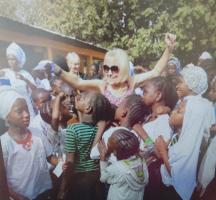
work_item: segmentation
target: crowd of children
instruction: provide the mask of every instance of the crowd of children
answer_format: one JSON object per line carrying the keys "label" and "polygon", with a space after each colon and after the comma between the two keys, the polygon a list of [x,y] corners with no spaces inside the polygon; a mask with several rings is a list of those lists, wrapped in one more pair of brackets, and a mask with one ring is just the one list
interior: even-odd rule
{"label": "crowd of children", "polygon": [[[216,160],[214,154],[216,150],[216,141],[215,137],[216,129],[215,112],[216,92],[216,66],[213,59],[209,53],[205,52],[199,57],[198,66],[190,64],[182,68],[179,59],[170,56],[175,43],[175,36],[167,33],[165,37],[166,50],[154,68],[150,71],[139,74],[131,73],[128,57],[124,50],[118,49],[110,50],[105,56],[103,68],[103,79],[97,79],[95,73],[93,80],[84,80],[79,71],[80,58],[76,53],[69,53],[65,59],[65,63],[46,60],[42,61],[33,69],[31,74],[23,69],[25,61],[25,53],[19,45],[12,43],[6,51],[9,67],[0,69],[0,118],[4,120],[4,130],[0,134],[2,152],[9,196],[15,200],[121,200],[154,200],[158,199],[177,200],[210,200],[215,198],[216,176]],[[137,87],[140,91],[135,95]]]}

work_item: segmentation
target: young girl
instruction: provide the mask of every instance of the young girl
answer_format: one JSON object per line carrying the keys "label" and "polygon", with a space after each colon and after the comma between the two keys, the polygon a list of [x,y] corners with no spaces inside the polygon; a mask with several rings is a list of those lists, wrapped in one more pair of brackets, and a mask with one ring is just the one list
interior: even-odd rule
{"label": "young girl", "polygon": [[[212,111],[212,106],[209,101],[199,96],[192,96],[184,101],[180,103],[177,109],[171,115],[170,120],[170,124],[175,127],[178,133],[173,135],[173,136],[167,152],[167,146],[162,137],[159,137],[156,141],[156,145],[159,153],[164,162],[161,168],[161,173],[162,179],[164,184],[168,186],[173,186],[178,195],[184,200],[189,200],[191,196],[196,185],[196,173],[199,154],[200,148],[201,143],[204,136],[205,132],[208,132],[214,120],[214,116]],[[176,193],[174,192],[166,194],[164,195],[171,195]],[[171,187],[167,190],[171,190],[174,188]],[[167,196],[165,199],[170,199]],[[175,198],[179,200],[179,197]]]}
{"label": "young girl", "polygon": [[[162,137],[159,137],[156,142],[157,148],[167,168],[163,166],[161,168],[161,174],[163,183],[168,186],[172,185],[174,187],[163,188],[163,191],[170,191],[166,193],[164,198],[169,198],[165,196],[171,194],[174,195],[173,199],[179,199],[179,196],[184,199],[189,199],[193,191],[196,184],[196,171],[200,147],[203,136],[209,134],[209,126],[214,120],[212,105],[207,100],[202,98],[201,95],[208,89],[207,76],[205,72],[202,68],[192,65],[186,65],[180,73],[180,80],[176,87],[176,90],[179,98],[180,107],[178,107],[178,111],[179,112],[174,111],[174,116],[170,119],[170,123],[174,128],[174,130],[179,132],[180,136],[173,135],[171,143],[175,143],[175,145],[170,145],[167,155],[167,146]],[[180,122],[171,119],[178,113],[182,115],[184,105],[184,101],[186,101],[187,105],[185,109],[185,115],[180,117]]]}
{"label": "young girl", "polygon": [[172,131],[169,125],[169,116],[166,112],[166,114],[161,114],[160,111],[163,108],[168,108],[168,110],[172,110],[176,104],[178,98],[175,87],[171,78],[163,77],[156,77],[146,81],[143,88],[144,93],[143,98],[144,103],[148,106],[150,107],[151,113],[150,117],[149,118],[143,126],[143,128],[146,132],[148,136],[142,139],[147,140],[151,140],[153,143],[157,137],[158,137],[161,133],[167,142],[170,139]]}
{"label": "young girl", "polygon": [[[124,129],[119,129],[114,132],[108,141],[107,148],[103,141],[99,142],[100,160],[100,164],[101,174],[100,181],[110,184],[110,186],[107,199],[110,200],[143,200],[144,190],[145,186],[148,181],[148,173],[146,165],[144,161],[137,155],[139,151],[139,142],[137,137],[132,133]],[[117,160],[115,163],[109,165],[106,160],[106,156],[110,154],[112,153],[116,156]]]}
{"label": "young girl", "polygon": [[[148,119],[143,125],[144,133],[140,137],[144,140],[145,146],[147,150],[147,159],[151,161],[148,166],[149,174],[149,183],[146,188],[145,195],[145,199],[149,200],[154,199],[159,199],[160,197],[161,188],[160,167],[162,163],[153,152],[154,152],[154,143],[156,139],[159,135],[163,136],[166,142],[168,142],[172,135],[172,130],[169,124],[169,117],[168,112],[173,109],[178,99],[176,92],[175,86],[173,83],[171,78],[165,77],[156,77],[146,81],[143,87],[144,94],[143,96],[143,100],[146,105],[150,107],[151,113]],[[160,110],[163,110],[162,114]],[[167,110],[167,112],[163,112]]]}
{"label": "young girl", "polygon": [[45,192],[51,188],[51,182],[49,173],[47,165],[47,161],[46,157],[50,157],[51,153],[46,148],[43,144],[41,138],[35,135],[39,134],[38,132],[34,133],[33,130],[26,128],[28,127],[30,118],[28,108],[25,99],[17,93],[14,89],[5,86],[0,88],[1,103],[0,110],[0,117],[6,120],[9,127],[7,132],[1,136],[1,141],[4,160],[10,196],[15,200],[26,200],[39,199],[43,196],[45,200],[48,198]]}
{"label": "young girl", "polygon": [[66,162],[67,168],[65,172],[68,176],[73,173],[73,177],[71,178],[70,193],[70,199],[83,200],[103,199],[104,197],[103,185],[100,183],[99,178],[100,174],[99,169],[99,163],[95,162],[96,161],[90,159],[90,152],[97,130],[96,124],[99,120],[103,120],[107,121],[110,120],[110,114],[111,106],[107,98],[105,98],[102,94],[94,92],[84,92],[76,97],[75,106],[77,110],[81,113],[80,123],[69,125],[67,129],[65,146],[66,158]]}

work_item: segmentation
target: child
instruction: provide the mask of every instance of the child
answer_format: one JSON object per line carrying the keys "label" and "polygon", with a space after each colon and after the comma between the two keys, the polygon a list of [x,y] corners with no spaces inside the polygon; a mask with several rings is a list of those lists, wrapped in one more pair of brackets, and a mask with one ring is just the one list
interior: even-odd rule
{"label": "child", "polygon": [[49,91],[46,90],[42,88],[39,88],[35,90],[33,94],[32,92],[32,97],[33,103],[35,110],[36,113],[38,114],[39,111],[45,102],[50,101],[52,98]]}
{"label": "child", "polygon": [[41,88],[38,89],[37,88],[33,94],[33,98],[35,106],[37,110],[37,114],[30,122],[30,127],[38,130],[42,133],[42,137],[43,141],[47,147],[49,147],[52,152],[53,152],[54,146],[56,139],[56,131],[52,129],[51,124],[51,97],[50,92],[47,91]]}
{"label": "child", "polygon": [[[15,90],[10,87],[0,87],[1,102],[0,117],[6,120],[9,127],[8,131],[1,136],[1,141],[4,160],[10,196],[15,200],[20,199],[24,200],[31,199],[38,199],[42,196],[48,196],[44,193],[51,188],[51,182],[49,172],[48,170],[46,157],[50,158],[51,153],[46,148],[43,144],[41,138],[37,136],[39,132],[34,133],[34,130],[27,128],[29,124],[30,117],[27,105],[25,99],[20,95]],[[49,197],[44,197],[45,200]]]}
{"label": "child", "polygon": [[[164,141],[161,137],[156,140],[156,145],[159,153],[164,162],[161,168],[161,173],[162,179],[164,184],[168,186],[173,186],[180,197],[185,200],[190,199],[191,196],[196,185],[196,173],[200,147],[204,134],[204,133],[208,131],[212,124],[214,116],[212,110],[212,105],[205,99],[199,96],[192,96],[186,100],[186,106],[185,102],[181,102],[178,107],[177,110],[172,113],[170,119],[170,123],[181,132],[176,135],[174,134],[167,153],[167,146]],[[184,105],[185,107],[185,113],[184,110]]]}
{"label": "child", "polygon": [[[100,157],[101,181],[110,184],[107,200],[142,200],[143,198],[145,185],[147,184],[148,180],[148,173],[146,165],[144,161],[139,157],[137,155],[139,151],[139,142],[137,137],[132,133],[124,129],[120,129],[113,132],[112,136],[108,139],[107,149],[104,142],[102,140],[99,144]],[[117,158],[117,162],[109,165],[106,160],[106,156],[112,152]]]}
{"label": "child", "polygon": [[[147,152],[147,159],[150,161],[148,165],[149,175],[149,183],[146,188],[145,195],[145,199],[149,200],[154,199],[159,199],[160,197],[161,188],[160,167],[162,163],[153,152],[154,152],[154,143],[156,139],[159,135],[163,136],[166,142],[168,142],[172,135],[172,130],[169,124],[169,117],[168,112],[173,109],[178,99],[176,92],[175,86],[173,83],[171,78],[165,77],[156,77],[146,81],[143,87],[144,92],[143,99],[144,103],[150,108],[151,112],[150,116],[143,125],[143,128],[146,134],[140,135],[144,141]],[[163,112],[159,111],[162,110]]]}
{"label": "child", "polygon": [[143,89],[144,91],[143,100],[146,105],[150,107],[151,113],[150,117],[149,118],[143,126],[143,128],[146,132],[147,133],[147,137],[142,139],[154,142],[157,137],[161,134],[162,134],[166,141],[169,141],[172,131],[169,125],[169,116],[167,113],[163,114],[159,110],[168,108],[167,111],[172,110],[176,104],[178,97],[176,92],[175,85],[174,86],[171,78],[163,77],[154,77],[156,78],[149,79],[144,85]]}
{"label": "child", "polygon": [[[162,137],[159,137],[156,142],[156,145],[159,153],[164,162],[166,167],[161,166],[161,174],[163,183],[168,186],[174,186],[167,188],[168,187],[163,188],[165,196],[164,198],[169,198],[169,195],[175,195],[172,199],[180,197],[185,200],[190,199],[193,191],[196,185],[196,173],[199,154],[202,138],[203,140],[204,135],[209,135],[209,129],[214,122],[215,122],[212,104],[200,96],[208,89],[207,74],[202,68],[192,65],[188,65],[179,73],[181,74],[180,81],[176,87],[177,93],[180,100],[179,112],[175,112],[171,116],[170,123],[180,134],[179,136],[173,135],[171,143],[175,143],[174,145],[170,145],[167,153],[167,146]],[[184,100],[186,104],[184,118],[183,116],[179,117],[178,114],[183,115],[183,111],[181,101],[184,105]],[[177,124],[175,120],[171,120],[177,116]]]}
{"label": "child", "polygon": [[[145,104],[143,103],[142,98],[138,95],[133,94],[125,98],[123,101],[116,110],[115,115],[115,120],[119,123],[120,127],[112,127],[106,131],[104,132],[102,131],[97,133],[97,136],[98,140],[94,142],[95,146],[93,146],[92,150],[90,155],[92,159],[99,159],[99,155],[100,155],[98,150],[97,143],[103,138],[105,142],[106,145],[109,139],[115,130],[121,129],[132,130],[135,125],[144,121],[145,117],[147,117],[149,113],[149,111]],[[116,158],[112,153],[109,159],[110,162],[116,162]],[[133,133],[138,137],[137,133]]]}
{"label": "child", "polygon": [[95,162],[96,161],[90,159],[90,152],[97,130],[96,124],[99,120],[103,120],[108,121],[110,117],[111,104],[109,102],[102,94],[94,92],[84,92],[77,96],[75,102],[75,106],[77,110],[81,113],[80,123],[69,125],[67,128],[65,147],[67,168],[65,172],[69,175],[73,172],[73,177],[71,178],[70,193],[70,198],[78,200],[97,199],[103,199],[104,194],[103,187],[99,180],[100,173],[99,170],[99,163]]}
{"label": "child", "polygon": [[176,87],[176,91],[178,95],[179,99],[181,99],[181,100],[188,96],[202,95],[203,94],[207,91],[208,87],[208,80],[206,72],[200,67],[196,66],[192,64],[189,64],[183,68],[180,73],[180,77],[179,82]]}

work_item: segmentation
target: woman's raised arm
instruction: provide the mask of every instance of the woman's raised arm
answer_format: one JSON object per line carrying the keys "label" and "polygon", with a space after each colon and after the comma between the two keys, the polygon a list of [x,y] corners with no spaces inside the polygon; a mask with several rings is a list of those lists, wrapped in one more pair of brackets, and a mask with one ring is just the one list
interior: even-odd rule
{"label": "woman's raised arm", "polygon": [[52,64],[52,70],[56,76],[58,76],[64,81],[71,85],[73,87],[79,90],[85,91],[86,90],[93,90],[97,91],[102,92],[103,88],[103,80],[84,80],[78,77],[77,75],[71,74],[61,69],[58,65],[54,64],[53,66]]}
{"label": "woman's raised arm", "polygon": [[155,66],[151,71],[140,74],[134,76],[134,84],[137,86],[143,83],[146,79],[155,77],[160,75],[163,71],[167,65],[170,55],[171,54],[175,44],[176,36],[172,34],[168,33],[166,33],[165,38],[165,42],[167,47],[166,48],[163,54]]}

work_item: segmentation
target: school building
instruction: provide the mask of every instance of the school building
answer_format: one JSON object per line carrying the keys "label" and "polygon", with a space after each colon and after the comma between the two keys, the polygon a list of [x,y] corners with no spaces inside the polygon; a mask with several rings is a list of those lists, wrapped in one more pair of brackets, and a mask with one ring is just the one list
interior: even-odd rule
{"label": "school building", "polygon": [[30,69],[35,66],[36,66],[39,61],[43,59],[51,59],[58,55],[66,56],[67,53],[73,51],[79,54],[81,61],[81,71],[83,71],[84,67],[87,67],[87,72],[89,66],[96,61],[102,61],[106,52],[106,49],[98,47],[89,43],[76,39],[76,38],[63,35],[48,30],[33,26],[25,24],[0,16],[0,67],[4,67],[7,66],[6,53],[6,48],[11,42],[15,42],[21,46],[24,50],[26,54],[26,61],[25,68]]}

